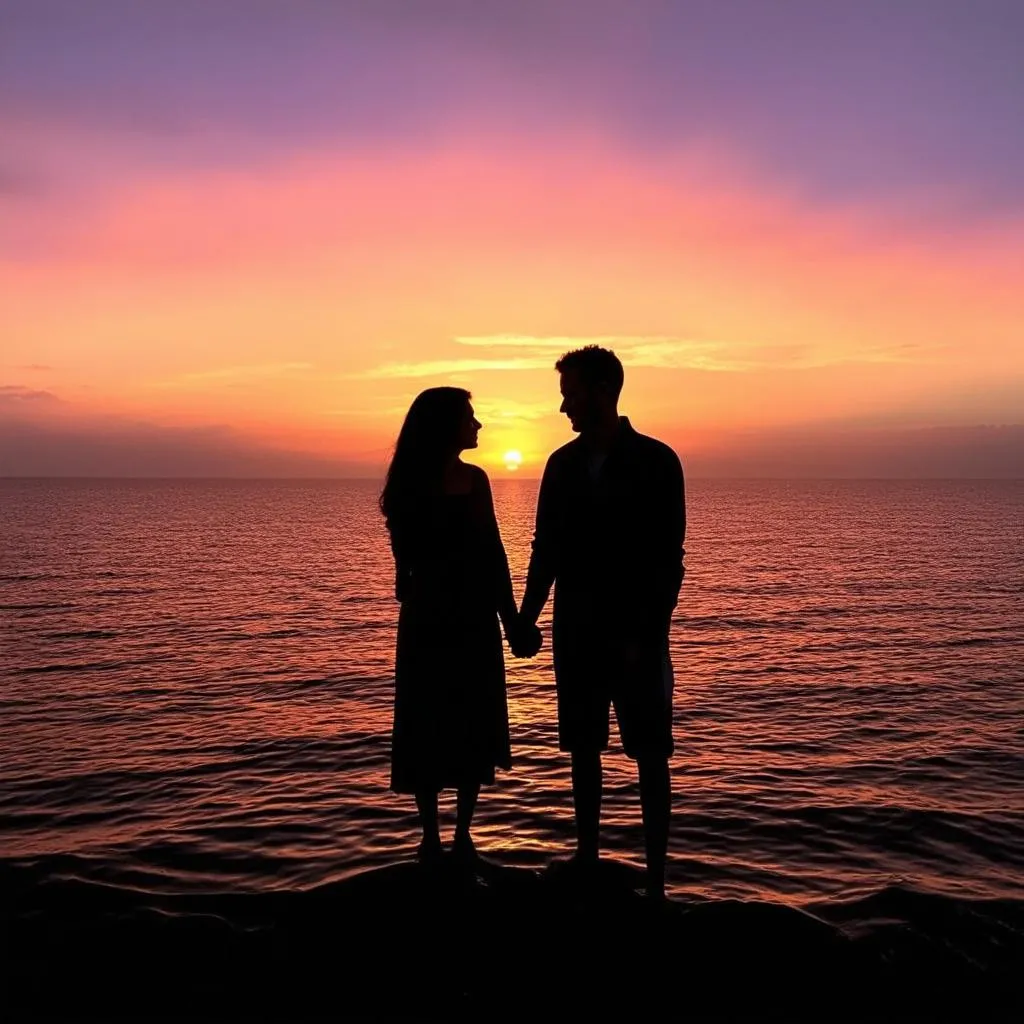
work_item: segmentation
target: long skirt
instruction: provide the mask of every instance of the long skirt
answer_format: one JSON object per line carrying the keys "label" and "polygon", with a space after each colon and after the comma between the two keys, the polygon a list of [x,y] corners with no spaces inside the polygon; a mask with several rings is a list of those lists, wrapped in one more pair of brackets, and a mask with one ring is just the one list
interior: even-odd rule
{"label": "long skirt", "polygon": [[436,792],[442,789],[493,783],[496,769],[511,767],[510,742],[502,638],[496,613],[465,608],[456,616],[440,612],[429,601],[404,601],[399,618],[395,674],[396,685],[392,747],[391,789],[400,793]]}

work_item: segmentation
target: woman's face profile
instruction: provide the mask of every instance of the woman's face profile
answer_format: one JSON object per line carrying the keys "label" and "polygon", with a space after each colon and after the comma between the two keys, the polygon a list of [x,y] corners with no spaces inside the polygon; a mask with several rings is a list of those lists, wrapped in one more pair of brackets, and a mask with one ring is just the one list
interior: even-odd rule
{"label": "woman's face profile", "polygon": [[482,426],[477,420],[471,403],[467,401],[460,421],[457,437],[458,451],[475,448],[478,446],[478,433]]}

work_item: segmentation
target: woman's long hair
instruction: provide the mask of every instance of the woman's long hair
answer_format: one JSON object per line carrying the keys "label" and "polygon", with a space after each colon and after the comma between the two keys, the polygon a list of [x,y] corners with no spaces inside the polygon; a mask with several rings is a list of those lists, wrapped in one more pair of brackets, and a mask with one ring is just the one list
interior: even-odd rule
{"label": "woman's long hair", "polygon": [[402,425],[379,501],[380,509],[390,529],[407,512],[415,511],[418,502],[439,487],[445,460],[450,456],[457,441],[470,393],[465,389],[445,386],[426,389],[414,399]]}

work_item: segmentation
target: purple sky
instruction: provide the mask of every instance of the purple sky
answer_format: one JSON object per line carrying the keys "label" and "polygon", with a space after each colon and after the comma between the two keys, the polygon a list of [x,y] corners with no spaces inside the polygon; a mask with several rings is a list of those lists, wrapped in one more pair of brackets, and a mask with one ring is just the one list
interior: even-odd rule
{"label": "purple sky", "polygon": [[[660,0],[515,0],[449,0],[445,2],[262,0],[7,0],[0,10],[0,126],[22,129],[2,156],[0,186],[7,191],[74,186],[102,171],[130,176],[172,161],[212,164],[269,160],[316,145],[421,147],[468,126],[506,133],[601,131],[634,146],[661,150],[709,143],[737,154],[757,172],[836,201],[869,197],[934,205],[935,213],[961,209],[995,215],[1024,206],[1024,5],[1017,0],[775,0],[692,2]],[[117,167],[76,167],[51,137],[69,126],[116,137]]]}

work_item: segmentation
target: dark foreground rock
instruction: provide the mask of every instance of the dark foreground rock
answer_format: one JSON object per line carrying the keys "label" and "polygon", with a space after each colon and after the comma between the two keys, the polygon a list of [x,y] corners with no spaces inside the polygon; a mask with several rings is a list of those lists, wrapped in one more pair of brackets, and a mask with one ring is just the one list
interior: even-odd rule
{"label": "dark foreground rock", "polygon": [[1019,918],[986,917],[984,926],[957,914],[922,931],[895,917],[883,894],[866,911],[835,908],[830,920],[778,905],[734,902],[652,905],[635,891],[641,880],[623,865],[604,864],[594,878],[550,871],[544,874],[483,863],[476,872],[401,863],[306,892],[161,896],[98,884],[3,876],[4,984],[0,1015],[7,1019],[74,1018],[292,1018],[494,1020],[777,1018],[791,1020],[1020,1019],[1024,952]]}

